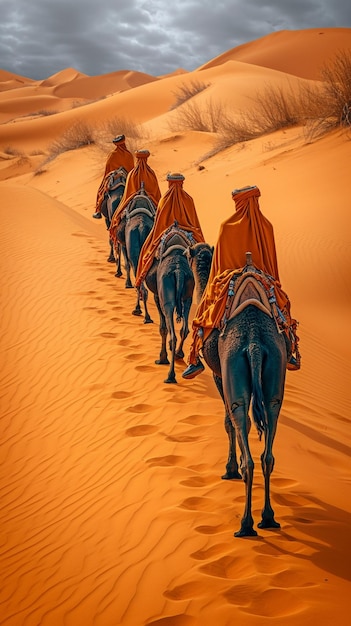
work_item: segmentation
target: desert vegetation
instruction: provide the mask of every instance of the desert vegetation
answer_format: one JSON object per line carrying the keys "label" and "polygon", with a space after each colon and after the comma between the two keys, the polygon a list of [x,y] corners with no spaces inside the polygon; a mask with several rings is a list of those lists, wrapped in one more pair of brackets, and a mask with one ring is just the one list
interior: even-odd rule
{"label": "desert vegetation", "polygon": [[175,101],[170,110],[172,110],[178,107],[189,100],[209,87],[209,85],[199,80],[194,80],[189,83],[181,83],[173,94],[175,97]]}
{"label": "desert vegetation", "polygon": [[297,92],[287,80],[285,85],[275,86],[268,84],[251,99],[251,105],[244,110],[232,112],[210,98],[205,103],[197,101],[195,97],[202,89],[183,89],[188,96],[181,101],[178,97],[177,113],[170,122],[170,130],[186,131],[191,130],[215,133],[216,137],[212,155],[232,145],[244,142],[285,128],[301,126],[307,140],[311,141],[336,128],[351,128],[351,51],[342,51],[321,69],[321,80],[317,83],[302,83]]}
{"label": "desert vegetation", "polygon": [[[176,111],[169,123],[171,132],[188,131],[210,132],[216,136],[212,152],[204,155],[203,160],[235,144],[242,144],[253,139],[287,128],[297,126],[302,128],[306,141],[313,141],[329,131],[338,128],[351,130],[351,50],[346,50],[339,53],[327,64],[321,68],[321,80],[315,83],[304,81],[298,90],[294,89],[289,81],[279,86],[268,84],[251,99],[251,105],[244,110],[234,111],[227,109],[224,104],[209,96],[204,105],[203,97],[200,102],[196,97],[211,85],[195,80],[189,83],[182,83],[174,93],[175,102],[171,109]],[[95,143],[105,154],[111,149],[111,137],[123,133],[126,137],[131,151],[141,148],[141,142],[147,141],[148,137],[143,127],[132,119],[113,117],[94,128],[82,122],[69,127],[50,147],[46,158],[35,174],[43,173],[46,164],[56,158],[61,153]]]}

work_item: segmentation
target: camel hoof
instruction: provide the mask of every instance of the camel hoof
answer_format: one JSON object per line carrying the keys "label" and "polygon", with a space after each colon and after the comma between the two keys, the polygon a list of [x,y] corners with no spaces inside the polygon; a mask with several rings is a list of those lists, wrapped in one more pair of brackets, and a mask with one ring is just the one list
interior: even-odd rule
{"label": "camel hoof", "polygon": [[123,276],[122,272],[121,271],[117,271],[115,274],[115,277],[119,277],[118,278]]}
{"label": "camel hoof", "polygon": [[177,382],[175,378],[176,377],[170,377],[166,379],[165,378],[164,383],[173,384],[177,384]]}
{"label": "camel hoof", "polygon": [[164,360],[158,359],[159,360],[155,360],[155,364],[160,365],[168,365],[170,364],[168,359]]}
{"label": "camel hoof", "polygon": [[152,324],[153,322],[154,321],[150,318],[145,318],[144,320],[144,324]]}
{"label": "camel hoof", "polygon": [[276,522],[273,517],[273,519],[262,519],[262,521],[258,523],[258,527],[261,529],[277,528],[281,528],[280,523]]}
{"label": "camel hoof", "polygon": [[227,472],[223,475],[220,477],[224,480],[232,480],[234,479],[241,480],[242,478],[241,474],[237,471],[235,472]]}
{"label": "camel hoof", "polygon": [[113,257],[108,257],[107,260],[107,262],[111,263],[115,263],[116,261],[117,260]]}
{"label": "camel hoof", "polygon": [[245,527],[243,528],[242,528],[238,531],[234,533],[234,537],[250,537],[257,536],[257,531],[250,527]]}
{"label": "camel hoof", "polygon": [[178,352],[175,353],[175,358],[178,360],[183,360],[184,358],[184,352],[182,351]]}
{"label": "camel hoof", "polygon": [[142,314],[141,310],[136,309],[132,311],[132,315],[137,316],[141,316]]}
{"label": "camel hoof", "polygon": [[128,289],[132,289],[133,287],[134,286],[130,283],[129,285],[129,283],[125,285],[125,288]]}

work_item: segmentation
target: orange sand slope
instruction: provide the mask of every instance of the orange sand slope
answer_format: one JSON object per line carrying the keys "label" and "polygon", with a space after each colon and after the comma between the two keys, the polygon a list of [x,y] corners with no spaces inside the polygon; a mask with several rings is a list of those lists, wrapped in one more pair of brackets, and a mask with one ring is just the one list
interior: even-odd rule
{"label": "orange sand slope", "polygon": [[[1,409],[2,420],[1,549],[0,625],[13,626],[231,626],[264,626],[270,617],[280,626],[346,623],[349,615],[351,494],[350,489],[350,314],[351,220],[349,211],[351,144],[348,134],[335,133],[307,146],[301,129],[284,130],[224,151],[197,163],[214,146],[212,133],[170,131],[167,127],[176,86],[204,76],[218,101],[226,101],[230,80],[237,86],[233,100],[244,102],[249,93],[269,78],[276,81],[313,79],[303,71],[303,61],[290,44],[292,38],[310,49],[309,61],[316,71],[320,61],[334,54],[337,34],[351,43],[351,29],[324,29],[324,47],[310,45],[319,30],[276,33],[207,63],[208,68],[133,84],[133,76],[122,73],[130,88],[74,109],[64,100],[79,97],[77,86],[90,78],[65,69],[42,85],[2,71],[0,77],[13,86],[0,92],[0,112],[13,101],[8,120],[0,125],[0,147],[2,346]],[[227,439],[223,424],[224,411],[209,370],[190,382],[180,378],[186,362],[176,362],[178,385],[164,385],[165,369],[155,364],[160,348],[157,311],[151,297],[149,305],[154,324],[146,325],[132,314],[136,294],[115,277],[115,268],[107,263],[108,239],[104,224],[91,218],[106,155],[95,145],[65,152],[43,165],[52,140],[59,140],[66,127],[82,119],[90,124],[116,115],[116,108],[154,132],[140,137],[138,148],[150,149],[149,164],[157,174],[162,194],[168,188],[167,171],[180,171],[185,175],[184,188],[193,198],[206,241],[214,245],[221,222],[234,212],[231,189],[253,184],[261,188],[260,208],[274,226],[280,277],[292,303],[292,313],[298,320],[303,369],[289,373],[274,448],[275,466],[271,481],[273,506],[280,531],[259,530],[257,538],[239,540],[232,535],[239,528],[245,499],[242,481],[221,481],[226,461]],[[260,465],[261,445],[253,428],[249,438],[254,459],[253,516],[258,524],[265,490]],[[48,95],[61,103],[60,114],[35,116],[31,97],[36,93],[39,111]],[[108,87],[105,77],[92,77],[95,95]]]}

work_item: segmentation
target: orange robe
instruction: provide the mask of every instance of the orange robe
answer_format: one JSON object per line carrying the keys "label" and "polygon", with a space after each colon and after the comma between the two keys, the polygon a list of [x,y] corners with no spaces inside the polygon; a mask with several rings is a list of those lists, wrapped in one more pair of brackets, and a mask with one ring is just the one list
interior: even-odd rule
{"label": "orange robe", "polygon": [[236,207],[236,211],[232,216],[222,223],[212,262],[208,283],[197,309],[192,323],[193,331],[193,340],[190,350],[189,363],[196,363],[198,355],[204,341],[214,328],[219,328],[225,311],[229,284],[234,271],[246,266],[246,252],[251,252],[253,265],[275,279],[275,294],[278,306],[282,312],[288,324],[291,325],[290,308],[290,302],[288,296],[282,289],[280,285],[273,226],[260,210],[258,199],[261,194],[257,187],[250,187],[233,193],[233,197]]}
{"label": "orange robe", "polygon": [[134,167],[134,159],[132,153],[127,148],[124,140],[121,140],[116,146],[114,150],[110,152],[107,158],[103,178],[98,189],[96,201],[96,212],[101,212],[101,205],[107,188],[108,178],[109,174],[120,167],[123,167],[127,173]]}
{"label": "orange robe", "polygon": [[163,234],[176,220],[180,228],[192,232],[196,242],[204,242],[204,238],[192,197],[186,192],[182,188],[184,178],[174,179],[170,176],[169,181],[169,188],[160,200],[158,204],[154,226],[143,246],[140,254],[135,284],[137,287],[140,286],[146,275],[153,263],[154,257],[161,240]]}
{"label": "orange robe", "polygon": [[110,230],[110,235],[112,240],[115,240],[116,229],[120,222],[124,209],[139,190],[144,182],[144,188],[149,197],[151,197],[156,207],[160,199],[161,194],[156,174],[152,168],[146,163],[150,154],[149,150],[140,150],[135,152],[136,160],[137,161],[135,166],[129,173],[127,177],[125,189],[121,200],[112,218]]}

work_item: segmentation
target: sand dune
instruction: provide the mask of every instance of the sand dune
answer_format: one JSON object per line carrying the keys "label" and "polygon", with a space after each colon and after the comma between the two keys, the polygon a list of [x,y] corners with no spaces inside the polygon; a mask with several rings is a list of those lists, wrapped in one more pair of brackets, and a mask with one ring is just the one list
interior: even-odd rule
{"label": "sand dune", "polygon": [[[121,72],[130,88],[76,109],[63,109],[80,85],[96,95],[108,86],[107,76],[89,78],[69,69],[50,78],[45,85],[32,84],[0,93],[0,112],[11,102],[13,116],[0,125],[1,271],[2,314],[1,319],[2,375],[1,380],[2,468],[0,624],[8,626],[196,626],[263,625],[272,620],[281,626],[348,623],[350,583],[350,383],[349,342],[351,244],[349,212],[351,143],[348,134],[336,132],[308,145],[300,128],[281,131],[226,150],[198,162],[214,146],[212,133],[170,131],[168,123],[173,114],[170,108],[178,84],[203,77],[217,101],[244,102],[267,78],[299,85],[301,80],[314,79],[321,60],[335,52],[336,34],[351,45],[351,29],[324,30],[322,51],[317,28],[311,31],[281,32],[243,46],[207,63],[206,68],[183,74],[178,72],[139,84],[139,73]],[[107,263],[108,243],[104,224],[91,218],[104,164],[104,153],[96,144],[65,152],[43,165],[44,151],[70,124],[114,116],[116,107],[150,129],[137,147],[150,149],[149,164],[157,174],[162,194],[167,190],[166,172],[181,171],[185,176],[184,189],[193,196],[206,241],[215,244],[221,222],[235,211],[230,190],[252,183],[261,189],[260,208],[274,225],[281,280],[299,322],[302,370],[287,373],[286,391],[274,449],[275,466],[272,478],[272,501],[280,531],[259,530],[258,538],[234,539],[245,501],[243,482],[221,480],[228,452],[223,408],[209,370],[190,382],[180,378],[186,362],[176,362],[178,385],[164,385],[165,369],[155,364],[160,348],[157,312],[151,297],[149,309],[155,324],[146,325],[132,314],[136,294],[114,276],[115,268]],[[264,488],[260,464],[261,444],[253,431],[249,438],[255,462],[253,514],[257,524],[263,504]],[[62,104],[61,113],[13,121],[20,114],[32,114],[32,94],[36,88],[39,108],[49,96]],[[310,51],[308,65],[300,55],[291,55],[291,44]],[[21,78],[0,72],[5,82]],[[203,92],[197,100],[206,106]],[[232,84],[236,94],[227,96]]]}
{"label": "sand dune", "polygon": [[311,29],[292,31],[279,31],[227,51],[197,69],[203,70],[222,64],[229,60],[234,60],[266,67],[304,78],[319,80],[321,66],[336,54],[350,49],[350,28],[330,28],[328,29]]}

